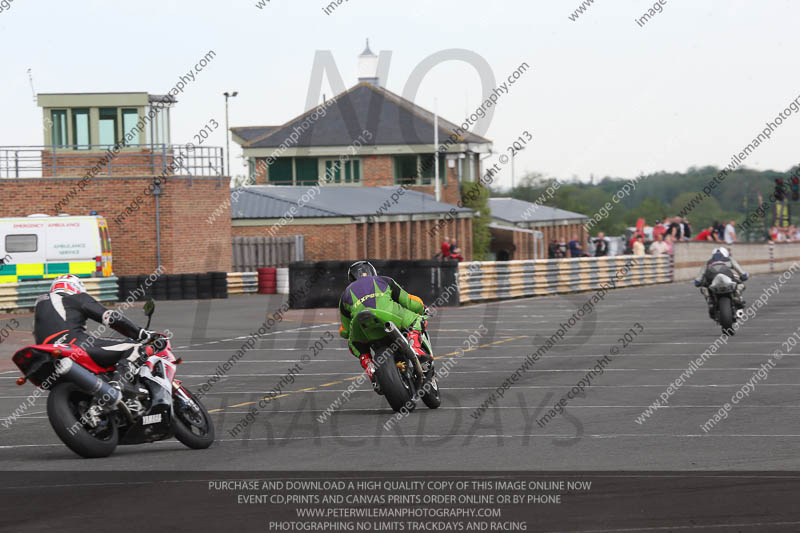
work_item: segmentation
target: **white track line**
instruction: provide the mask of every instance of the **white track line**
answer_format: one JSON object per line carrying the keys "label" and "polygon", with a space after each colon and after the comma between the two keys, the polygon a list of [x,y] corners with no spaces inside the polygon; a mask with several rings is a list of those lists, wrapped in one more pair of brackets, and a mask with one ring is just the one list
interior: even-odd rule
{"label": "white track line", "polygon": [[[338,321],[329,323],[317,324],[310,326],[304,326],[285,330],[273,331],[260,335],[255,338],[260,339],[264,337],[287,333],[296,332],[330,326],[339,325]],[[221,342],[217,340],[203,343],[193,344],[183,346],[179,346],[175,349],[181,349],[190,348],[196,346],[202,346]],[[251,338],[250,335],[243,335],[229,340],[243,340]]]}
{"label": "white track line", "polygon": [[[666,385],[662,384],[630,385],[592,385],[591,388],[596,389],[603,388],[616,389],[631,388],[629,389],[648,388],[659,388],[664,389]],[[234,391],[212,392],[207,393],[206,396],[243,395],[251,394],[256,396],[260,394],[264,395],[270,392],[266,391]],[[527,386],[515,385],[511,388],[516,390],[529,389],[556,389],[563,390],[571,385],[565,384],[558,385],[531,385]],[[732,384],[720,384],[702,385],[684,384],[681,388],[739,388],[743,385],[740,383]],[[442,387],[442,391],[449,391],[464,390],[468,391],[489,390],[496,390],[497,387]],[[799,387],[800,383],[773,384],[767,383],[760,383],[758,387]],[[326,388],[309,391],[304,391],[303,394],[308,393],[328,393],[332,392],[341,393],[347,389],[340,389]],[[367,390],[356,390],[353,392],[376,394],[371,389]],[[24,398],[28,396],[12,396],[4,398]]]}
{"label": "white track line", "polygon": [[[620,372],[651,372],[655,371],[682,372],[686,368],[667,368],[663,369],[641,368],[606,368],[605,372],[609,373]],[[532,375],[539,373],[586,373],[592,369],[536,369],[527,371],[527,374]],[[225,374],[229,378],[258,377],[277,377],[286,376],[285,372],[281,373],[259,373],[237,374]],[[303,377],[326,376],[349,376],[353,373],[349,371],[337,372],[301,373],[294,378],[299,379]],[[449,374],[509,374],[509,369],[502,369],[499,370],[450,371]],[[712,371],[727,371],[758,370],[758,367],[744,367],[731,369],[721,368],[700,368],[696,373]],[[180,377],[185,378],[209,378],[217,374],[181,374]],[[796,368],[785,368],[781,370],[800,370]]]}
{"label": "white track line", "polygon": [[[400,438],[405,439],[424,438],[435,439],[468,437],[478,439],[514,439],[553,438],[576,439],[576,434],[556,434],[548,433],[546,434],[404,434],[395,435],[391,434],[362,435],[316,435],[289,437],[273,437],[238,439],[217,439],[216,442],[279,441],[348,439],[366,440],[379,438],[384,439]],[[651,434],[584,434],[579,438],[604,439],[631,438],[636,439],[667,438],[800,438],[800,434],[720,434],[716,433],[698,434],[661,434],[653,433]],[[47,444],[28,444],[0,445],[0,450],[23,448],[65,446],[61,443],[49,443]],[[176,440],[168,439],[156,443],[179,444]]]}

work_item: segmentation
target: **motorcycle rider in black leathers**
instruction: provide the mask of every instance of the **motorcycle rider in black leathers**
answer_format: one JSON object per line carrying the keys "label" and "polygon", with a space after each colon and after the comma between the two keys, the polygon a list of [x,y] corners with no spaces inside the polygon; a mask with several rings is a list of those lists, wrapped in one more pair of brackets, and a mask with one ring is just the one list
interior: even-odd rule
{"label": "motorcycle rider in black leathers", "polygon": [[743,282],[749,278],[749,274],[744,271],[736,260],[732,258],[728,249],[724,247],[715,248],[711,257],[706,264],[702,266],[698,275],[694,282],[695,287],[703,287],[703,293],[706,298],[709,308],[709,314],[712,319],[715,317],[714,301],[712,296],[708,293],[707,289],[713,281],[717,274],[721,273],[729,276],[737,284],[733,299],[737,309],[742,309],[745,305],[742,295],[744,288]]}
{"label": "motorcycle rider in black leathers", "polygon": [[[119,364],[118,371],[124,378],[128,361],[134,361],[140,357],[139,348],[142,344],[154,340],[158,335],[135,325],[118,311],[109,310],[88,294],[80,278],[73,275],[64,275],[55,279],[51,285],[49,294],[42,295],[36,300],[34,320],[34,336],[37,344],[55,344],[76,345],[85,350],[96,364],[102,367],[113,367]],[[136,343],[99,339],[86,333],[86,323],[88,319],[99,322],[132,339],[137,339]]]}

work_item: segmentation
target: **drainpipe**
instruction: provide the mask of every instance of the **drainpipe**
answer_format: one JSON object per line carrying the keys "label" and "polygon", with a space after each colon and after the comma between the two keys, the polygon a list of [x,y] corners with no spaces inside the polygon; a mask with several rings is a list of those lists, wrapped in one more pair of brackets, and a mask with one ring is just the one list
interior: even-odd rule
{"label": "drainpipe", "polygon": [[156,234],[157,256],[157,263],[156,267],[158,268],[162,266],[161,257],[160,234],[160,205],[161,183],[159,178],[153,178],[153,195],[155,198]]}

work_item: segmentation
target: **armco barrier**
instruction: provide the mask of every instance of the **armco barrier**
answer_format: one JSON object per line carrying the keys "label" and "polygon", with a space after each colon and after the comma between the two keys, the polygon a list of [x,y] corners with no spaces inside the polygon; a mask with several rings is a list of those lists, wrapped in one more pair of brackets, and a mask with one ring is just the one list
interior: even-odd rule
{"label": "armco barrier", "polygon": [[[48,292],[52,280],[38,280],[12,284],[0,284],[0,311],[10,312],[16,310],[33,308],[36,300],[39,296]],[[118,295],[118,278],[113,277],[105,278],[86,278],[82,280],[87,288],[87,292],[100,301],[109,302],[117,301]]]}
{"label": "armco barrier", "polygon": [[698,274],[701,266],[707,262],[716,247],[725,246],[729,248],[733,257],[737,260],[745,271],[751,274],[775,273],[785,271],[795,262],[800,262],[800,243],[737,243],[729,245],[709,242],[681,242],[674,245],[674,281],[684,281],[694,279]]}
{"label": "armco barrier", "polygon": [[228,294],[241,294],[256,293],[258,289],[258,276],[257,272],[235,272],[227,274]]}
{"label": "armco barrier", "polygon": [[0,311],[6,312],[14,310],[18,308],[17,303],[17,284],[0,284]]}
{"label": "armco barrier", "polygon": [[[427,305],[437,300],[441,306],[457,306],[457,263],[453,261],[418,260],[418,261],[369,260],[375,267],[380,275],[391,277],[406,290],[410,293],[420,297]],[[319,308],[336,308],[343,291],[348,284],[347,271],[352,261],[324,261],[320,262],[297,262],[289,265],[289,306],[294,309]]]}
{"label": "armco barrier", "polygon": [[612,257],[496,262],[482,262],[460,263],[458,268],[459,300],[462,303],[530,296],[538,296],[594,290],[613,281],[615,288],[671,282],[671,256],[657,256],[616,256]]}
{"label": "armco barrier", "polygon": [[83,280],[89,294],[96,298],[98,301],[107,302],[113,302],[117,301],[118,289],[116,277],[109,277],[107,278],[91,278]]}

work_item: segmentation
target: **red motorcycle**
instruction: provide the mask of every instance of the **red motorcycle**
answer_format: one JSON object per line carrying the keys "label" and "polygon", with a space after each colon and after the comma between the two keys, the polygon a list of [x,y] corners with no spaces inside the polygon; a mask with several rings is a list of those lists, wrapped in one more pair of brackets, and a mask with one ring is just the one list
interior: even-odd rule
{"label": "red motorcycle", "polygon": [[[144,348],[143,363],[132,363],[129,368],[132,376],[119,376],[115,369],[99,367],[82,348],[72,345],[36,345],[25,347],[14,354],[13,360],[25,377],[17,379],[17,384],[22,385],[27,381],[49,392],[47,403],[47,413],[51,426],[64,444],[78,455],[88,458],[108,457],[118,445],[132,445],[168,439],[174,437],[191,449],[206,449],[214,442],[214,428],[209,413],[199,400],[174,377],[181,360],[174,357],[169,339],[161,335]],[[144,311],[148,318],[146,329],[150,326],[154,305],[151,299],[145,304]]]}

